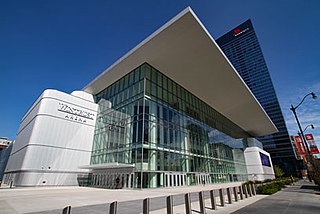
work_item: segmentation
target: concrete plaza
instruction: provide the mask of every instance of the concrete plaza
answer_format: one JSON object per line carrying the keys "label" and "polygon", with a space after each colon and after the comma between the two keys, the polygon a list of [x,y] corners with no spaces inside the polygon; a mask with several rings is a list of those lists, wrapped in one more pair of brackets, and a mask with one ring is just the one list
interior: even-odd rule
{"label": "concrete plaza", "polygon": [[232,205],[227,203],[225,207],[221,207],[218,195],[218,191],[214,191],[217,203],[217,210],[210,210],[209,190],[237,186],[242,183],[230,183],[201,186],[166,188],[136,190],[128,189],[120,189],[116,190],[81,187],[48,187],[26,188],[0,188],[0,213],[4,213],[8,214],[15,213],[21,213],[56,214],[61,213],[64,206],[72,205],[72,213],[86,214],[89,213],[108,213],[109,209],[109,204],[114,201],[118,201],[118,213],[123,214],[127,214],[142,213],[142,199],[150,197],[150,209],[152,214],[161,214],[166,213],[166,196],[172,195],[174,207],[173,210],[175,214],[185,214],[184,193],[191,193],[191,206],[194,213],[199,213],[198,191],[204,191],[205,205],[207,213],[234,213],[238,214],[257,213],[291,213],[317,213],[320,209],[320,197],[319,192],[314,184],[306,181],[299,181],[294,185],[290,186],[275,194],[270,196],[262,195],[258,195],[246,198],[237,202],[233,201]]}
{"label": "concrete plaza", "polygon": [[[235,183],[228,183],[212,185],[168,188],[148,189],[139,190],[127,189],[117,189],[117,190],[80,187],[46,187],[24,188],[4,188],[0,189],[0,210],[4,213],[60,213],[65,206],[72,205],[72,213],[106,213],[109,209],[109,204],[114,201],[119,201],[118,208],[119,213],[142,213],[142,199],[150,197],[150,210],[154,213],[165,213],[165,197],[173,194],[174,208],[174,213],[184,213],[184,193],[191,193],[192,209],[198,210],[198,191],[204,191],[204,198],[209,199],[208,190],[237,186],[241,185],[240,181]],[[218,211],[227,210],[232,208],[232,212],[244,206],[250,204],[266,196],[255,196],[227,206],[226,208],[218,207]],[[214,191],[217,198],[217,204],[219,204],[218,195],[218,191]],[[230,211],[224,213],[229,213]]]}

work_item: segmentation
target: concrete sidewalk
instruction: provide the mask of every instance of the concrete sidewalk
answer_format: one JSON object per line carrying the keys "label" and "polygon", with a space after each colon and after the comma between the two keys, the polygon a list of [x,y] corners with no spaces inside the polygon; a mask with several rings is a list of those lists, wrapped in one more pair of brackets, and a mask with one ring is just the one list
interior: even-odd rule
{"label": "concrete sidewalk", "polygon": [[319,187],[310,182],[301,180],[294,185],[286,188],[279,192],[269,196],[257,202],[247,206],[233,213],[236,214],[249,214],[253,213],[266,214],[274,214],[278,213],[287,214],[316,214],[320,213],[320,194]]}

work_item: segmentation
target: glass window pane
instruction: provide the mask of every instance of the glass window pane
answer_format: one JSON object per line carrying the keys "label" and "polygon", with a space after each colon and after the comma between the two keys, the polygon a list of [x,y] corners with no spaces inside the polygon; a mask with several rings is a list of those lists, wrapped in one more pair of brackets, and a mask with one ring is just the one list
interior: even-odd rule
{"label": "glass window pane", "polygon": [[169,78],[168,81],[168,91],[172,93],[172,82]]}
{"label": "glass window pane", "polygon": [[177,89],[176,88],[177,86],[175,82],[173,82],[172,88],[172,92],[176,97],[177,95]]}
{"label": "glass window pane", "polygon": [[163,75],[159,72],[157,72],[157,84],[160,86],[162,86],[162,77]]}
{"label": "glass window pane", "polygon": [[143,93],[144,89],[144,80],[141,80],[139,83],[139,93]]}
{"label": "glass window pane", "polygon": [[146,73],[146,72],[148,68],[147,64],[143,64],[141,67],[139,72],[140,74],[139,73],[140,79],[143,79],[145,77]]}
{"label": "glass window pane", "polygon": [[157,83],[157,73],[155,69],[153,67],[152,69],[151,76],[152,82]]}
{"label": "glass window pane", "polygon": [[122,91],[124,87],[124,78],[122,78],[119,82],[119,91]]}
{"label": "glass window pane", "polygon": [[163,101],[167,103],[168,103],[168,94],[167,96],[168,92],[165,90],[163,90]]}
{"label": "glass window pane", "polygon": [[151,93],[151,84],[149,80],[146,80],[146,92],[144,92],[148,95],[152,94]]}
{"label": "glass window pane", "polygon": [[146,74],[145,75],[147,79],[151,80],[151,69],[146,69]]}
{"label": "glass window pane", "polygon": [[151,85],[151,95],[157,97],[157,87],[153,82]]}
{"label": "glass window pane", "polygon": [[157,98],[161,100],[163,99],[162,92],[162,88],[159,86],[157,86]]}
{"label": "glass window pane", "polygon": [[167,77],[163,75],[163,80],[162,78],[163,82],[162,87],[165,89],[167,89],[167,81],[168,81]]}
{"label": "glass window pane", "polygon": [[134,82],[138,82],[140,77],[139,76],[139,68],[137,68],[134,72]]}
{"label": "glass window pane", "polygon": [[131,86],[133,84],[134,80],[134,72],[131,72],[129,76],[129,86]]}
{"label": "glass window pane", "polygon": [[124,79],[124,88],[127,88],[129,84],[129,75],[126,75]]}

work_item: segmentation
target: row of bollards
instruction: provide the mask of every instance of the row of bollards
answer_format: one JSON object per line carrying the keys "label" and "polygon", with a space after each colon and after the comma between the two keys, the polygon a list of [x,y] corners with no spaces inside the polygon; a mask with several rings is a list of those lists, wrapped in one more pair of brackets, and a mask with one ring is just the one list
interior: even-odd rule
{"label": "row of bollards", "polygon": [[[256,195],[255,188],[253,184],[246,184],[248,185],[243,185],[238,187],[226,188],[227,201],[228,205],[233,203],[232,196],[232,191],[234,196],[234,201],[236,202],[240,200],[243,200],[245,194],[245,198],[252,197],[250,196]],[[198,213],[206,213],[205,208],[205,204],[203,196],[203,191],[199,192],[199,209]],[[188,194],[185,194],[185,206],[186,214],[191,214],[191,206],[190,193],[186,193]],[[217,205],[214,193],[214,190],[210,190],[209,193],[210,198],[211,206],[209,209],[213,210],[217,210]],[[219,196],[220,206],[224,207],[225,205],[225,198],[224,189],[219,189]]]}
{"label": "row of bollards", "polygon": [[[236,202],[245,198],[251,197],[256,195],[256,190],[254,184],[250,183],[251,184],[244,184],[240,186],[236,187],[230,187],[226,188],[227,200],[228,204],[232,204],[232,191],[234,196],[234,201]],[[199,209],[198,213],[206,213],[205,200],[204,196],[203,191],[198,192],[199,200]],[[190,193],[186,193],[184,196],[185,200],[185,214],[192,214],[191,201]],[[167,214],[173,214],[173,196],[169,194],[166,199]],[[210,190],[209,193],[211,207],[208,209],[217,210],[217,205],[214,193],[214,190]],[[145,198],[143,201],[143,214],[150,214],[150,198]],[[113,201],[115,202],[110,203],[109,214],[117,214],[118,206],[118,201]],[[220,206],[225,207],[224,189],[220,188],[219,191]],[[63,209],[62,214],[71,214],[71,206],[68,206]]]}

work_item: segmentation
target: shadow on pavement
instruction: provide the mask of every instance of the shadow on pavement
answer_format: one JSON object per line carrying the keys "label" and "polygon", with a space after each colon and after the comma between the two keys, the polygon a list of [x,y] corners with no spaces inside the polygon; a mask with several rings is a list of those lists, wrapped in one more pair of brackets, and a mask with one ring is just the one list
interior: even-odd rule
{"label": "shadow on pavement", "polygon": [[315,185],[303,185],[299,188],[302,189],[306,189],[311,190],[320,191],[320,190],[319,186]]}

